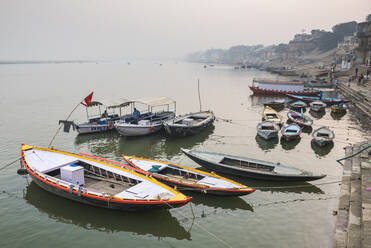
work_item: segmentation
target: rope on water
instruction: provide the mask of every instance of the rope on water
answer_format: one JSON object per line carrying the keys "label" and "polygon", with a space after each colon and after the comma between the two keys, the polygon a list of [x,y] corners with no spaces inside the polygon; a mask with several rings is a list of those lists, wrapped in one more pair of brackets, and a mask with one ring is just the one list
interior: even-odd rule
{"label": "rope on water", "polygon": [[21,159],[21,157],[18,158],[10,163],[9,163],[6,165],[0,168],[0,171],[6,168],[15,163]]}
{"label": "rope on water", "polygon": [[[232,246],[223,240],[218,237],[214,234],[208,231],[207,229],[200,225],[196,222],[193,223],[198,226],[201,229],[211,236],[213,237],[218,241],[226,246],[226,247],[233,248]],[[188,217],[179,211],[176,212],[181,215],[186,219],[190,220],[192,219]],[[171,209],[176,209],[169,204],[170,203],[165,202]]]}

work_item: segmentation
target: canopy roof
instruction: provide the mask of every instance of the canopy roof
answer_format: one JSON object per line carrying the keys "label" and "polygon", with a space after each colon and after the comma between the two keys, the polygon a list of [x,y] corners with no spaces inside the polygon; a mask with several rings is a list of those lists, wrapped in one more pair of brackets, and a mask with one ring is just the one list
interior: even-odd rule
{"label": "canopy roof", "polygon": [[105,105],[104,104],[98,101],[91,101],[89,105],[85,107],[93,107],[101,105]]}
{"label": "canopy roof", "polygon": [[122,99],[118,99],[117,101],[111,102],[111,104],[106,107],[110,109],[113,108],[118,108],[125,107],[129,105],[133,102],[132,100]]}
{"label": "canopy roof", "polygon": [[154,106],[160,106],[164,105],[175,104],[175,101],[173,99],[166,97],[159,97],[155,98],[141,98],[136,100],[135,102],[137,102],[145,104],[153,107]]}

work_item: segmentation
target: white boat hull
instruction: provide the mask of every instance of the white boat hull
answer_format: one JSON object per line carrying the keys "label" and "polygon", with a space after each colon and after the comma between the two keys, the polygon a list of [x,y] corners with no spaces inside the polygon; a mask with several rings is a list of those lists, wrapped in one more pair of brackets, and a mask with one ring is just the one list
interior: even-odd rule
{"label": "white boat hull", "polygon": [[162,123],[158,124],[150,125],[145,125],[129,124],[125,123],[123,124],[116,124],[115,127],[118,132],[123,136],[142,136],[147,135],[158,132],[159,131],[162,129]]}
{"label": "white boat hull", "polygon": [[79,134],[93,133],[104,132],[112,130],[114,130],[114,126],[111,124],[76,124],[76,129]]}

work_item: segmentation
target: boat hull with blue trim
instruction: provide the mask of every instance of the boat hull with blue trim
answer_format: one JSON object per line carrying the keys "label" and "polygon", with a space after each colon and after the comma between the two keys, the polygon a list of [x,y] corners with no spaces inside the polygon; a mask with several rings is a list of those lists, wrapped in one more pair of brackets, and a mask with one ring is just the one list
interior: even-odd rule
{"label": "boat hull with blue trim", "polygon": [[317,96],[319,97],[313,96],[296,95],[292,94],[286,94],[288,97],[293,99],[298,100],[305,102],[308,102],[321,101],[327,104],[336,104],[349,102],[350,101],[346,99],[334,98],[325,97]]}
{"label": "boat hull with blue trim", "polygon": [[179,190],[192,191],[215,195],[232,196],[240,196],[253,193],[256,190],[226,178],[220,176],[214,173],[210,173],[181,165],[148,159],[122,155],[126,162],[138,170],[144,170],[143,174],[150,173],[155,178],[165,184],[178,187]]}

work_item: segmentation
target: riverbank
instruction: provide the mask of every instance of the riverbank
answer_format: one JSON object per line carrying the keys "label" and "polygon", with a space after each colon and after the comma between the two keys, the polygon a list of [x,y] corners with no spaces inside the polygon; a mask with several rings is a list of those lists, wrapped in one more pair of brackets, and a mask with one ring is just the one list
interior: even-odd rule
{"label": "riverbank", "polygon": [[[371,178],[370,149],[366,150],[351,158],[345,160],[341,185],[338,211],[333,211],[337,216],[333,247],[339,248],[348,247],[371,247],[371,236],[369,235],[371,232]],[[350,156],[360,151],[371,143],[370,140],[367,142],[358,143],[352,146],[345,147],[345,155]]]}

